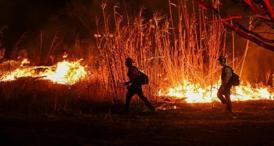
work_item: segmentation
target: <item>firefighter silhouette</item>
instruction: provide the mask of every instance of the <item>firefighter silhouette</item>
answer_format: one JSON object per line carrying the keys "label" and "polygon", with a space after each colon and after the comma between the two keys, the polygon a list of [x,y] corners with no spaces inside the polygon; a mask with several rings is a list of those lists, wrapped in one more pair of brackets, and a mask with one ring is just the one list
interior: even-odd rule
{"label": "firefighter silhouette", "polygon": [[222,83],[218,91],[217,96],[221,101],[224,104],[226,104],[226,109],[228,112],[232,112],[232,105],[230,95],[232,84],[231,80],[232,80],[233,71],[231,67],[227,65],[226,60],[227,59],[223,56],[220,56],[218,59],[219,62],[222,67],[221,78]]}
{"label": "firefighter silhouette", "polygon": [[137,67],[133,66],[134,61],[130,57],[126,58],[125,64],[128,69],[128,73],[127,73],[129,80],[123,84],[126,85],[128,90],[126,96],[125,112],[129,112],[130,102],[132,98],[136,93],[139,97],[151,111],[155,111],[155,109],[154,107],[148,100],[144,95],[142,88],[142,78],[140,78],[142,73],[142,72],[139,71]]}

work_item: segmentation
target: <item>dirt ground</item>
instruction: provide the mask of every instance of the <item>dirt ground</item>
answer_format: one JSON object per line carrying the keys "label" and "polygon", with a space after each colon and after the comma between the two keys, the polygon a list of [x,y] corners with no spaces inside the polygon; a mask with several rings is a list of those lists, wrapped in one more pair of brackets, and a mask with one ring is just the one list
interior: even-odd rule
{"label": "dirt ground", "polygon": [[[21,112],[9,111],[2,109],[0,111],[0,131],[1,145],[44,146],[82,146],[105,145],[198,145],[254,145],[258,146],[265,145],[274,145],[274,101],[253,101],[251,102],[241,102],[233,103],[235,115],[225,113],[222,105],[218,103],[212,104],[177,104],[175,109],[163,110],[159,110],[155,112],[141,111],[142,107],[134,105],[130,108],[135,109],[129,115],[122,112],[114,112],[110,110],[109,112],[79,112],[70,111],[59,113],[53,113],[35,114],[35,112]],[[174,108],[174,105],[169,106]]]}

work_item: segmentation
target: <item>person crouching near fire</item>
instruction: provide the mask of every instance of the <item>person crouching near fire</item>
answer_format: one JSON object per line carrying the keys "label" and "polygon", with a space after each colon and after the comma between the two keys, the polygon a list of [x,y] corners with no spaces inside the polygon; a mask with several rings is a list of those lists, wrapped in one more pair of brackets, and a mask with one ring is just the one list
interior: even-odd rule
{"label": "person crouching near fire", "polygon": [[220,56],[218,59],[219,63],[222,67],[221,78],[221,85],[218,91],[217,96],[221,101],[224,104],[226,104],[226,111],[232,113],[232,105],[230,95],[232,85],[232,81],[233,71],[231,67],[227,65],[226,60],[227,59],[223,56]]}
{"label": "person crouching near fire", "polygon": [[130,112],[129,111],[130,102],[132,98],[136,93],[139,97],[151,111],[155,111],[155,109],[154,107],[148,100],[144,95],[142,89],[142,84],[148,84],[148,78],[143,72],[139,71],[137,67],[133,66],[134,60],[128,57],[125,61],[125,64],[128,69],[128,73],[127,73],[129,80],[130,81],[125,82],[124,85],[127,86],[128,92],[127,90],[126,98],[125,111],[128,112]]}

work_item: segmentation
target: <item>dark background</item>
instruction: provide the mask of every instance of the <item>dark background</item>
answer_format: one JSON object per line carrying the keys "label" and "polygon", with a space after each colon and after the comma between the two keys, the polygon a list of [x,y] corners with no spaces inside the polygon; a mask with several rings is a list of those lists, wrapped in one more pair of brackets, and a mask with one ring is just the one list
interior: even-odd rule
{"label": "dark background", "polygon": [[26,32],[34,32],[39,30],[43,26],[48,23],[50,17],[56,15],[62,11],[66,6],[66,4],[70,1],[68,0],[12,0],[14,1],[7,0],[1,0],[0,3],[0,26],[5,27],[5,30],[3,31],[4,35],[3,34],[4,40],[4,47],[9,50],[13,48],[13,46],[22,34]]}
{"label": "dark background", "polygon": [[[3,46],[8,50],[13,49],[16,43],[24,33],[27,33],[27,37],[33,35],[33,37],[40,31],[44,30],[61,31],[63,30],[62,34],[69,33],[64,36],[72,36],[76,31],[81,38],[90,37],[88,33],[89,33],[95,30],[95,17],[100,14],[101,10],[100,8],[101,0],[11,0],[0,0],[0,31],[2,28],[2,34]],[[159,11],[163,13],[168,13],[168,0],[148,0],[150,1],[142,0],[112,0],[107,2],[119,5],[119,6],[127,9],[128,13],[133,15],[139,11],[142,7],[144,10],[144,15],[149,17],[154,11]],[[89,25],[89,29],[85,27],[74,14],[78,15],[74,11],[77,3],[81,3],[85,5],[89,10],[92,17],[87,19],[93,19]],[[226,0],[222,0],[222,12],[227,13],[239,13],[248,12],[248,10],[236,1]],[[69,32],[64,30],[69,30],[70,34]]]}

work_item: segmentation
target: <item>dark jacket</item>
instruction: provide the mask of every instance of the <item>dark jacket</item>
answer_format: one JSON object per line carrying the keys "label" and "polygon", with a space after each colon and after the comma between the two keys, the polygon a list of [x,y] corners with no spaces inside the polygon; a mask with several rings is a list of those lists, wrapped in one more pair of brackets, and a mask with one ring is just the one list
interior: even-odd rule
{"label": "dark jacket", "polygon": [[127,74],[129,78],[130,83],[133,84],[138,84],[138,78],[140,77],[140,73],[137,67],[133,66],[132,66],[128,68],[128,74]]}
{"label": "dark jacket", "polygon": [[222,79],[222,84],[227,84],[231,82],[233,71],[231,67],[229,66],[225,66],[222,68],[221,81]]}

